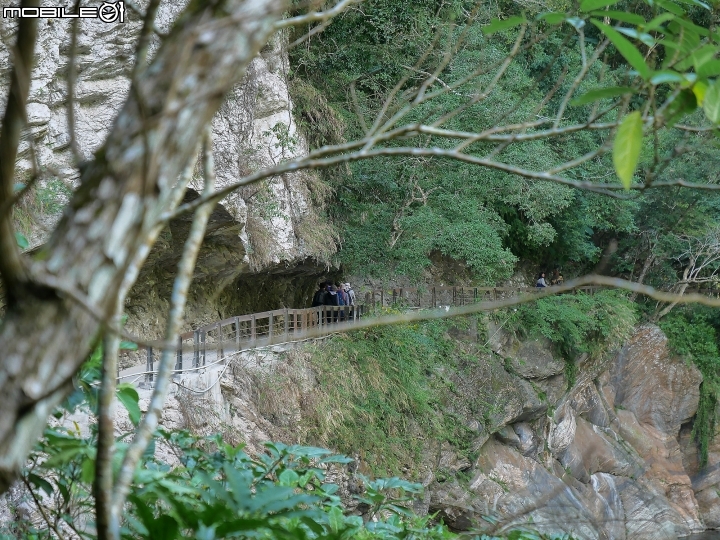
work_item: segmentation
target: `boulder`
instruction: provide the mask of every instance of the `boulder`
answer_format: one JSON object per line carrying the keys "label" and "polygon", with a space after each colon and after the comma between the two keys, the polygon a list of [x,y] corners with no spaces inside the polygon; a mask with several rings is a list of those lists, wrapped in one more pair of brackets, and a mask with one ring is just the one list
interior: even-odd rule
{"label": "boulder", "polygon": [[565,368],[565,362],[561,359],[554,358],[552,352],[552,344],[546,339],[517,342],[511,346],[509,351],[506,352],[509,364],[513,371],[524,378],[539,379],[543,379],[557,375],[562,374]]}
{"label": "boulder", "polygon": [[536,456],[539,448],[539,441],[529,423],[525,422],[521,422],[513,425],[513,429],[518,439],[518,449],[523,456],[530,457]]}

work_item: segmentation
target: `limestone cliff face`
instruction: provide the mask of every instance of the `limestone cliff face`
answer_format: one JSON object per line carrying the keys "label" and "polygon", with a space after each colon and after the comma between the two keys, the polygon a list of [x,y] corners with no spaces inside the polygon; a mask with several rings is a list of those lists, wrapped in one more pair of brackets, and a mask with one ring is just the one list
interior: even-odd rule
{"label": "limestone cliff face", "polygon": [[[293,282],[294,295],[276,291],[264,294],[264,305],[244,305],[248,290],[262,291],[264,280],[255,275],[259,269],[288,275],[288,281],[295,280],[298,273],[317,273],[335,250],[334,234],[311,199],[311,192],[320,182],[310,173],[296,172],[248,187],[224,199],[215,213],[202,251],[187,320],[197,325],[214,318],[227,307],[235,314],[296,304],[306,291]],[[67,70],[71,35],[69,20],[41,19],[31,91],[27,109],[29,125],[20,148],[15,179],[23,183],[36,169],[47,173],[36,189],[20,204],[18,227],[29,237],[32,247],[44,242],[79,177],[73,166],[66,110],[67,98]],[[250,65],[246,77],[233,88],[212,123],[218,188],[228,185],[244,175],[308,151],[307,146],[294,121],[286,77],[288,63],[283,35],[277,35]],[[76,139],[83,158],[89,160],[105,139],[129,91],[137,38],[143,22],[128,8],[125,23],[106,23],[92,19],[81,20],[77,49],[76,116]],[[163,313],[177,260],[187,229],[187,221],[179,218],[162,236],[128,303],[131,330],[156,337],[161,330]],[[5,96],[8,89],[11,53],[16,24],[10,19],[0,19],[0,95]],[[188,1],[162,2],[155,25],[165,33]],[[196,175],[186,198],[195,198],[203,180]],[[220,298],[227,287],[235,292],[230,300]],[[155,37],[149,52],[150,60],[160,41]],[[238,284],[238,276],[249,276]],[[58,4],[47,0],[42,6]],[[306,267],[295,270],[304,261]],[[82,5],[100,4],[92,1]],[[6,105],[2,98],[0,110]]]}

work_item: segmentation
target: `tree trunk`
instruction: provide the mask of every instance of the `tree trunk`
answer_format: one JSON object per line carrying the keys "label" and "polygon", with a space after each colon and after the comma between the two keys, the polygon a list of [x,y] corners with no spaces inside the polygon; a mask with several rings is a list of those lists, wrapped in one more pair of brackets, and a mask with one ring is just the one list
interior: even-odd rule
{"label": "tree trunk", "polygon": [[[0,411],[0,492],[6,491],[23,465],[29,451],[41,433],[53,408],[69,393],[72,377],[103,330],[97,314],[108,320],[116,307],[116,294],[129,263],[147,242],[153,224],[163,210],[180,172],[195,153],[205,125],[211,120],[226,94],[267,41],[284,6],[282,0],[235,0],[219,1],[193,0],[162,44],[152,65],[140,69],[131,87],[130,94],[101,149],[96,152],[95,159],[81,170],[81,184],[52,236],[31,265],[31,278],[51,286],[43,292],[32,292],[10,304],[0,329]],[[84,297],[97,313],[93,315],[77,298]]]}

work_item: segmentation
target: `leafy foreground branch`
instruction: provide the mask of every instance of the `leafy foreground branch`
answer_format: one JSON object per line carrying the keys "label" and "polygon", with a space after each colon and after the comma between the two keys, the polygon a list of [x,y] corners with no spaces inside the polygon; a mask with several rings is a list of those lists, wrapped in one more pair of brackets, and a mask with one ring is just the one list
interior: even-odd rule
{"label": "leafy foreground branch", "polygon": [[[412,500],[422,496],[422,486],[396,477],[372,480],[358,473],[359,493],[341,500],[338,485],[333,482],[353,460],[323,448],[267,443],[263,455],[251,456],[239,445],[226,444],[220,435],[201,437],[184,430],[170,431],[161,428],[136,469],[130,494],[122,512],[121,538],[173,539],[190,538],[209,540],[217,538],[360,539],[451,539],[460,538],[430,516],[417,516],[411,509]],[[102,354],[99,349],[84,366],[79,377],[77,389],[55,414],[56,425],[47,427],[41,440],[33,451],[21,478],[27,490],[26,496],[38,519],[20,519],[0,530],[0,538],[65,539],[97,539],[93,489],[98,431],[93,421],[86,430],[68,419],[68,415],[79,411],[92,418],[96,413],[98,404],[96,383],[99,379]],[[117,395],[135,425],[139,420],[138,395],[130,386],[121,386]],[[130,433],[122,433],[115,439],[116,449],[121,454],[129,445]],[[551,537],[517,530],[507,538],[545,539]],[[479,533],[471,537],[480,540],[494,538]],[[485,516],[490,528],[498,522],[490,516]],[[113,461],[113,473],[119,472],[120,460]],[[351,514],[346,505],[349,501],[355,509]]]}
{"label": "leafy foreground branch", "polygon": [[[338,494],[338,485],[328,481],[329,473],[353,460],[320,448],[267,443],[266,452],[255,459],[243,451],[243,446],[226,445],[220,436],[197,437],[185,431],[172,432],[159,430],[159,440],[171,459],[165,460],[146,455],[135,476],[133,490],[126,505],[121,533],[123,538],[171,539],[176,538],[283,538],[294,539],[335,538],[386,539],[412,538],[443,539],[458,538],[443,525],[433,523],[432,516],[417,517],[407,506],[421,493],[423,487],[398,478],[371,480],[361,475],[363,493],[353,497],[363,515],[348,515]],[[22,477],[44,522],[39,528],[20,520],[2,535],[29,538],[96,538],[90,511],[93,505],[91,491],[95,454],[95,429],[85,438],[78,429],[48,428],[40,444],[31,457],[32,465]],[[510,538],[547,538],[528,533],[516,532]],[[125,447],[121,436],[117,446]],[[172,467],[168,461],[180,462]],[[491,538],[484,535],[475,538]]]}

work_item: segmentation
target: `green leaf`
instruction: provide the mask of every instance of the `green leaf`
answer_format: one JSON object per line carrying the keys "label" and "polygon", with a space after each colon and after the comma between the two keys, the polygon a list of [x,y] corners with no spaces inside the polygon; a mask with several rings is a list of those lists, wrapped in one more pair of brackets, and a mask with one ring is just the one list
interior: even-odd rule
{"label": "green leaf", "polygon": [[588,12],[599,9],[616,4],[620,0],[583,0],[580,5],[580,10],[584,12]]}
{"label": "green leaf", "polygon": [[670,70],[662,70],[654,73],[650,80],[651,84],[656,85],[667,83],[673,83],[684,82],[685,78],[680,74],[674,71]]}
{"label": "green leaf", "polygon": [[720,60],[710,60],[702,65],[697,71],[698,76],[703,78],[714,77],[720,75]]}
{"label": "green leaf", "polygon": [[128,341],[122,340],[124,341],[121,341],[119,346],[120,350],[126,350],[135,351],[138,349],[138,345],[134,342]]}
{"label": "green leaf", "polygon": [[612,87],[606,88],[592,90],[577,98],[570,102],[570,106],[578,106],[582,105],[603,99],[611,98],[620,96],[635,92],[635,89],[628,87]]}
{"label": "green leaf", "polygon": [[699,81],[692,86],[692,91],[695,95],[698,106],[703,106],[704,101],[705,97],[708,87],[708,85],[702,81]]}
{"label": "green leaf", "polygon": [[15,236],[17,244],[23,250],[28,248],[29,246],[29,242],[25,236],[21,233],[17,232],[15,232]]}
{"label": "green leaf", "polygon": [[593,18],[592,23],[601,30],[615,46],[622,55],[628,62],[640,75],[644,79],[650,78],[651,71],[645,62],[642,55],[639,51],[632,43],[613,28]]}
{"label": "green leaf", "polygon": [[293,487],[297,486],[300,477],[294,470],[290,469],[286,469],[279,475],[278,479],[281,486],[286,486]]}
{"label": "green leaf", "polygon": [[656,44],[656,42],[652,35],[630,28],[618,27],[617,31],[630,37],[636,39],[646,45],[650,47]]}
{"label": "green leaf", "polygon": [[671,126],[675,124],[680,119],[685,115],[694,111],[697,107],[697,100],[696,95],[693,90],[686,88],[677,95],[668,106],[666,110],[666,125]]}
{"label": "green leaf", "polygon": [[643,130],[643,123],[641,114],[638,110],[627,115],[623,120],[618,129],[613,146],[613,161],[616,173],[625,188],[629,189],[632,183],[633,175],[638,163],[642,146]]}
{"label": "green leaf", "polygon": [[712,122],[716,124],[720,123],[720,81],[716,81],[705,92],[703,104],[703,109],[707,118]]}
{"label": "green leaf", "polygon": [[64,466],[78,458],[78,456],[85,455],[86,450],[87,449],[79,445],[77,446],[68,448],[53,455],[42,464],[43,468],[50,469]]}
{"label": "green leaf", "polygon": [[608,10],[610,11],[602,11],[591,14],[598,17],[604,17],[606,16],[619,21],[638,26],[642,26],[646,24],[645,20],[642,16],[622,11]]}
{"label": "green leaf", "polygon": [[344,515],[339,507],[335,506],[328,513],[329,524],[333,532],[336,533],[344,528]]}
{"label": "green leaf", "polygon": [[679,6],[667,0],[655,0],[655,3],[663,8],[669,12],[680,17],[685,15],[685,11]]}
{"label": "green leaf", "polygon": [[82,462],[81,471],[81,479],[84,483],[88,484],[92,484],[94,480],[95,476],[95,460],[88,458]]}
{"label": "green leaf", "polygon": [[300,521],[308,527],[311,531],[317,535],[322,535],[325,531],[323,527],[318,523],[311,518],[307,516],[300,517]]}
{"label": "green leaf", "polygon": [[518,26],[527,22],[525,16],[514,16],[504,20],[494,20],[488,25],[482,28],[482,31],[485,36],[488,36],[494,33],[512,28]]}
{"label": "green leaf", "polygon": [[542,20],[546,21],[549,25],[556,25],[562,23],[566,17],[566,13],[554,12],[547,12],[541,14],[537,16],[537,20]]}
{"label": "green leaf", "polygon": [[709,11],[711,10],[711,6],[706,3],[699,0],[677,0],[680,2],[685,4],[694,6],[701,7]]}
{"label": "green leaf", "polygon": [[136,389],[131,385],[127,383],[123,383],[118,386],[117,391],[117,398],[124,406],[127,409],[129,417],[133,425],[137,426],[140,420],[141,414],[139,406],[139,396]]}
{"label": "green leaf", "polygon": [[693,52],[692,57],[692,61],[696,72],[699,72],[702,67],[709,62],[713,60],[715,55],[718,51],[717,45],[712,44],[708,44]]}
{"label": "green leaf", "polygon": [[27,478],[29,482],[33,484],[36,488],[41,489],[49,496],[53,494],[53,488],[51,484],[43,478],[33,473],[28,473]]}
{"label": "green leaf", "polygon": [[665,23],[671,20],[675,19],[675,15],[668,13],[664,13],[654,18],[648,23],[644,26],[644,30],[649,32],[649,31],[658,29]]}

